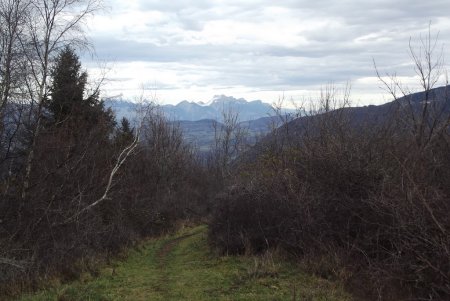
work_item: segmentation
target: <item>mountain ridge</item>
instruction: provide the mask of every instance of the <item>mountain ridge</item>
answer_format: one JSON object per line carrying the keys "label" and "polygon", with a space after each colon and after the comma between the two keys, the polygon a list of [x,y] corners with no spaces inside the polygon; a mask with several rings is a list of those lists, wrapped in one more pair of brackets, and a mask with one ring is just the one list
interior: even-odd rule
{"label": "mountain ridge", "polygon": [[[255,120],[273,115],[274,111],[271,105],[260,100],[254,100],[248,101],[243,98],[236,98],[232,96],[220,95],[216,95],[208,102],[198,102],[183,100],[176,105],[168,104],[160,106],[165,115],[171,120],[196,121],[207,119],[213,119],[222,122],[225,114],[237,114],[239,122]],[[115,111],[116,115],[119,120],[123,117],[134,119],[136,103],[122,99],[109,98],[105,100],[105,106]],[[294,110],[284,108],[283,113],[292,113]]]}
{"label": "mountain ridge", "polygon": [[412,117],[405,114],[421,114],[424,104],[429,105],[428,110],[435,110],[439,114],[441,118],[450,118],[450,85],[446,86],[438,87],[425,91],[415,92],[398,98],[389,102],[379,105],[368,105],[364,106],[339,108],[325,112],[295,118],[285,123],[269,132],[248,151],[242,156],[241,160],[250,162],[266,149],[269,145],[273,145],[275,139],[280,138],[285,141],[298,141],[304,131],[308,128],[314,131],[319,129],[315,128],[315,124],[322,118],[343,118],[348,120],[352,127],[357,128],[365,126],[374,128],[382,126],[397,116],[403,116],[404,119]]}

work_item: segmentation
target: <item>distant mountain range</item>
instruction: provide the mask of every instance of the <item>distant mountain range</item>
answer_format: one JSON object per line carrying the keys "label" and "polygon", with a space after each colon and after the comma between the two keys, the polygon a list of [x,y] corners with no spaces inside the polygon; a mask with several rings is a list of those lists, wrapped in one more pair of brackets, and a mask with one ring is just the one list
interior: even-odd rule
{"label": "distant mountain range", "polygon": [[[250,142],[256,141],[256,137],[265,137],[247,154],[252,157],[271,140],[271,135],[265,135],[279,125],[279,118],[273,115],[273,111],[270,105],[259,100],[249,102],[245,100],[221,95],[214,97],[208,104],[183,101],[177,105],[165,105],[161,107],[169,119],[178,124],[184,132],[186,141],[195,145],[202,151],[207,151],[211,146],[214,140],[214,123],[218,122],[219,128],[223,121],[222,112],[233,111],[239,113],[239,125],[248,132],[248,137]],[[322,114],[295,118],[290,118],[290,122],[277,130],[281,131],[288,126],[290,139],[295,139],[308,123],[319,116],[324,116],[328,114],[335,114],[340,112],[348,117],[356,128],[363,124],[376,126],[391,118],[394,113],[407,107],[418,112],[424,104],[425,92],[420,92],[405,96],[395,101],[376,106],[372,105],[360,107],[350,107]],[[435,105],[439,104],[442,108],[441,114],[450,115],[450,86],[434,88],[428,92],[428,100]],[[135,116],[134,104],[126,101],[115,101],[107,100],[105,103],[107,107],[111,107],[116,113],[118,119],[124,117],[131,119]],[[286,110],[282,113],[294,115],[292,110]]]}
{"label": "distant mountain range", "polygon": [[[224,126],[222,123],[212,119],[202,119],[204,120],[192,121],[173,121],[183,130],[185,141],[193,145],[201,152],[206,152],[210,149],[214,142],[215,136],[215,130]],[[252,145],[280,124],[279,117],[275,116],[271,117],[263,117],[255,120],[239,122],[239,126],[246,134],[246,143]]]}
{"label": "distant mountain range", "polygon": [[191,121],[195,121],[205,119],[211,119],[219,121],[223,121],[223,114],[227,114],[229,112],[237,113],[240,121],[245,121],[258,119],[263,117],[267,117],[273,113],[272,106],[259,100],[247,101],[242,98],[236,99],[236,98],[223,95],[215,96],[208,104],[184,101],[183,101],[176,105],[167,105],[163,106],[163,110],[164,110],[169,119]]}
{"label": "distant mountain range", "polygon": [[[239,121],[249,121],[273,115],[275,114],[271,105],[263,102],[260,100],[248,101],[242,98],[237,99],[233,97],[221,95],[214,97],[209,103],[182,101],[176,105],[162,105],[161,107],[166,116],[170,120],[197,121],[207,119],[216,120],[220,122],[223,121],[223,115],[230,112],[237,113]],[[105,106],[113,109],[116,113],[118,119],[125,117],[133,119],[135,112],[135,104],[131,102],[123,100],[113,100],[105,100]],[[293,112],[293,110],[286,109],[284,112]]]}
{"label": "distant mountain range", "polygon": [[[237,99],[229,96],[221,95],[215,97],[207,103],[183,101],[176,105],[162,105],[161,108],[166,116],[170,121],[178,124],[184,133],[186,141],[193,144],[201,151],[208,151],[214,141],[214,125],[216,122],[217,128],[221,127],[224,120],[224,114],[238,114],[238,121],[241,127],[248,132],[248,141],[252,143],[259,137],[261,137],[268,133],[278,121],[278,117],[274,116],[274,111],[271,105],[265,103],[260,100],[248,101],[242,98]],[[106,99],[105,106],[112,109],[115,113],[118,121],[125,117],[130,120],[134,119],[136,115],[136,104],[131,101]],[[294,110],[285,109],[282,114],[292,114]]]}

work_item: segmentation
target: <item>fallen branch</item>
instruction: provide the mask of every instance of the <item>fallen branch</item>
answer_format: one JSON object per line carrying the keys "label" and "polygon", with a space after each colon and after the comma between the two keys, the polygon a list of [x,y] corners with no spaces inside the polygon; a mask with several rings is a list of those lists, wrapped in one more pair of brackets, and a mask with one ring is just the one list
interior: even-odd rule
{"label": "fallen branch", "polygon": [[108,182],[106,186],[105,190],[102,196],[94,202],[89,205],[85,207],[69,218],[65,220],[63,224],[69,223],[85,212],[90,210],[109,198],[108,197],[109,192],[112,186],[113,181],[115,176],[121,167],[128,158],[134,151],[137,147],[139,143],[140,127],[136,132],[134,139],[131,144],[124,148],[118,157],[116,163],[113,168],[109,176]]}
{"label": "fallen branch", "polygon": [[6,258],[0,258],[0,264],[2,264],[12,266],[22,270],[25,270],[25,266],[23,265],[27,262],[21,261],[17,261],[12,259]]}

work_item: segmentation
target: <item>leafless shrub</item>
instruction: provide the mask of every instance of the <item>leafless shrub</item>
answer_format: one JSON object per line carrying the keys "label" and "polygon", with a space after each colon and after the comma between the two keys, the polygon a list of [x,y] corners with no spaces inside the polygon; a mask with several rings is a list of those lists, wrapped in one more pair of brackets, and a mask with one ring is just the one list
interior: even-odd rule
{"label": "leafless shrub", "polygon": [[[272,247],[281,247],[301,258],[340,258],[336,261],[345,271],[345,279],[356,284],[358,279],[371,284],[364,293],[381,300],[400,298],[442,300],[450,297],[450,226],[448,215],[450,208],[450,176],[448,168],[450,161],[449,105],[450,97],[447,86],[432,89],[441,79],[446,86],[446,78],[439,55],[433,62],[433,51],[437,49],[435,42],[428,37],[420,41],[422,46],[418,51],[411,47],[411,53],[423,89],[422,93],[410,95],[404,86],[392,76],[389,82],[383,77],[379,76],[395,99],[392,104],[376,107],[373,112],[367,108],[354,109],[348,106],[347,97],[337,98],[333,88],[324,91],[316,114],[301,118],[284,126],[289,128],[289,143],[280,148],[275,145],[264,149],[277,149],[277,152],[263,152],[243,170],[232,188],[219,197],[210,229],[210,243],[226,252],[243,252],[248,242],[253,251],[260,252]],[[267,144],[277,140],[266,139]],[[282,125],[278,133],[285,131]],[[396,91],[403,91],[398,97]],[[324,266],[336,265],[331,262]]]}
{"label": "leafless shrub", "polygon": [[[42,117],[39,139],[33,141],[33,131],[28,131],[27,126],[32,127],[36,124],[19,123],[18,129],[11,127],[11,131],[1,139],[7,142],[8,137],[14,137],[13,149],[8,152],[9,143],[2,143],[1,153],[15,160],[7,169],[1,169],[0,194],[0,268],[1,276],[0,295],[31,287],[40,279],[54,274],[67,281],[78,277],[82,270],[95,271],[90,265],[79,264],[102,254],[110,254],[148,235],[158,234],[171,229],[179,219],[195,219],[203,216],[207,181],[205,172],[196,159],[190,147],[184,143],[179,128],[166,120],[155,105],[141,106],[145,112],[135,128],[125,121],[120,127],[116,126],[112,112],[104,108],[101,101],[94,99],[93,104],[75,108],[69,111],[66,117],[56,121],[47,109]],[[26,115],[31,109],[25,105],[23,111],[15,110],[5,116],[13,120],[19,112]],[[29,170],[27,154],[28,147],[33,144],[34,156]],[[24,197],[23,184],[25,179],[29,184]]]}

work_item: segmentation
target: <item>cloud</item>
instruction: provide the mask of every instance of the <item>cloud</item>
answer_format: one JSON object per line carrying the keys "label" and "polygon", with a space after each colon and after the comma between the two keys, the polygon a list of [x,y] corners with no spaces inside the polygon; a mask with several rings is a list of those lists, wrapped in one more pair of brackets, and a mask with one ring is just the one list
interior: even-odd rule
{"label": "cloud", "polygon": [[373,59],[381,69],[407,77],[414,76],[407,49],[410,38],[425,34],[431,21],[433,32],[440,31],[440,41],[448,45],[450,41],[450,2],[446,0],[425,1],[391,0],[368,1],[346,0],[341,1],[321,0],[312,1],[284,0],[277,1],[261,0],[227,0],[193,0],[189,1],[135,0],[127,2],[115,0],[111,5],[111,14],[96,17],[91,25],[92,37],[99,58],[114,60],[119,67],[116,77],[121,78],[125,76],[128,90],[139,81],[157,82],[161,88],[180,92],[179,100],[201,93],[214,95],[214,90],[235,87],[234,91],[292,91],[313,90],[330,81],[343,82],[350,80],[362,85],[361,92],[376,98],[379,92],[376,86],[370,91],[360,79],[375,78]]}

